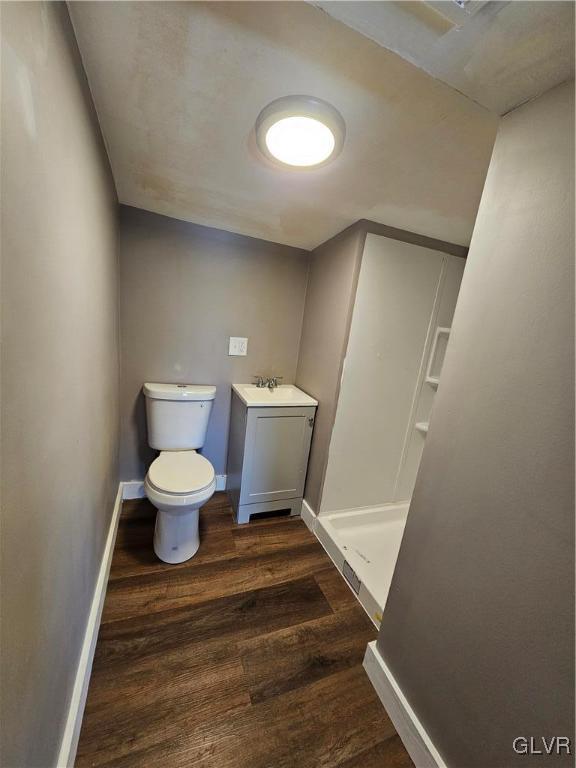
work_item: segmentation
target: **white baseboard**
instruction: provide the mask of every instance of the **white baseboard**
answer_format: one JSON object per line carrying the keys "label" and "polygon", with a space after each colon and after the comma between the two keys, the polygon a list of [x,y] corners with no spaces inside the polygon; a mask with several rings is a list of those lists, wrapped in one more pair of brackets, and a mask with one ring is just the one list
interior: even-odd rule
{"label": "white baseboard", "polygon": [[417,768],[446,768],[446,764],[410,705],[377,648],[376,641],[372,641],[367,647],[363,663],[364,668],[371,682],[405,747]]}
{"label": "white baseboard", "polygon": [[100,567],[89,614],[74,684],[58,758],[57,768],[73,768],[88,690],[95,650],[114,547],[123,498],[123,484],[120,483],[116,497]]}
{"label": "white baseboard", "polygon": [[130,481],[125,481],[122,483],[123,493],[123,500],[130,500],[134,499],[145,498],[144,484],[144,480],[134,480]]}
{"label": "white baseboard", "polygon": [[[123,499],[126,500],[145,498],[144,484],[144,480],[123,481]],[[216,491],[224,491],[226,488],[227,475],[224,474],[220,475],[216,475]]]}
{"label": "white baseboard", "polygon": [[312,533],[315,533],[316,521],[316,514],[314,510],[309,505],[306,500],[302,500],[301,518]]}

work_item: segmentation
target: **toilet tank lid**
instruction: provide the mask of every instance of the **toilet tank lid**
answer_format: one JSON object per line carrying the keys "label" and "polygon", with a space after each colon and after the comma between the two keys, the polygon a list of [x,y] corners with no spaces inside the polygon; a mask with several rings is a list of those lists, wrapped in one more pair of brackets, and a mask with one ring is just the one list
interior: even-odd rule
{"label": "toilet tank lid", "polygon": [[189,401],[205,401],[215,399],[216,387],[209,385],[179,384],[151,383],[145,383],[143,389],[145,396],[151,399]]}

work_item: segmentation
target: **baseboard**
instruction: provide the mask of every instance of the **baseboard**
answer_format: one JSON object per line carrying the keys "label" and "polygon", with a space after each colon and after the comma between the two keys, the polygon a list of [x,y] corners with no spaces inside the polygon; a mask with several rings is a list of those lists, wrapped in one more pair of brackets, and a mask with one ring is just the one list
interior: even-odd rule
{"label": "baseboard", "polygon": [[[144,480],[123,481],[123,499],[126,500],[145,498],[144,484]],[[224,474],[220,475],[216,475],[216,491],[224,491],[226,488],[227,475]]]}
{"label": "baseboard", "polygon": [[307,502],[305,499],[302,501],[301,518],[312,533],[315,533],[316,523],[316,518],[317,516],[315,512]]}
{"label": "baseboard", "polygon": [[130,481],[125,481],[122,483],[123,493],[122,500],[130,500],[134,499],[145,498],[144,484],[144,480],[134,480]]}
{"label": "baseboard", "polygon": [[120,483],[116,497],[100,567],[92,601],[77,669],[74,686],[70,702],[65,726],[58,757],[57,768],[73,768],[88,690],[93,660],[107,585],[123,498],[123,484]]}
{"label": "baseboard", "polygon": [[364,668],[373,686],[412,760],[417,768],[446,768],[446,764],[410,705],[381,655],[377,647],[376,641],[372,641],[367,647],[363,663]]}

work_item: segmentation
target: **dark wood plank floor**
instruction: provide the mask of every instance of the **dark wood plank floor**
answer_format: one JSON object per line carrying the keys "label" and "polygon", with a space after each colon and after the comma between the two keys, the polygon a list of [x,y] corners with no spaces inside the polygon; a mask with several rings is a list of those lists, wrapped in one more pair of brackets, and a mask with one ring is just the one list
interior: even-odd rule
{"label": "dark wood plank floor", "polygon": [[124,503],[75,766],[246,768],[408,768],[413,765],[361,667],[366,644],[376,636],[374,628],[319,544],[299,519],[271,518],[236,527],[226,495],[219,493],[201,511],[201,549],[193,559],[177,566],[163,564],[153,554],[152,541],[155,511],[146,499]]}

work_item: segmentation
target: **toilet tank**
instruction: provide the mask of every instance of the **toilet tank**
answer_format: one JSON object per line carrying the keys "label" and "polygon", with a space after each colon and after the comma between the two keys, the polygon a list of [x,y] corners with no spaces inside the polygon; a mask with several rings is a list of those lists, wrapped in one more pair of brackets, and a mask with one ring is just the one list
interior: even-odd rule
{"label": "toilet tank", "polygon": [[201,385],[146,383],[143,388],[146,401],[148,444],[158,450],[188,450],[200,448],[204,445],[208,423],[217,387]]}

